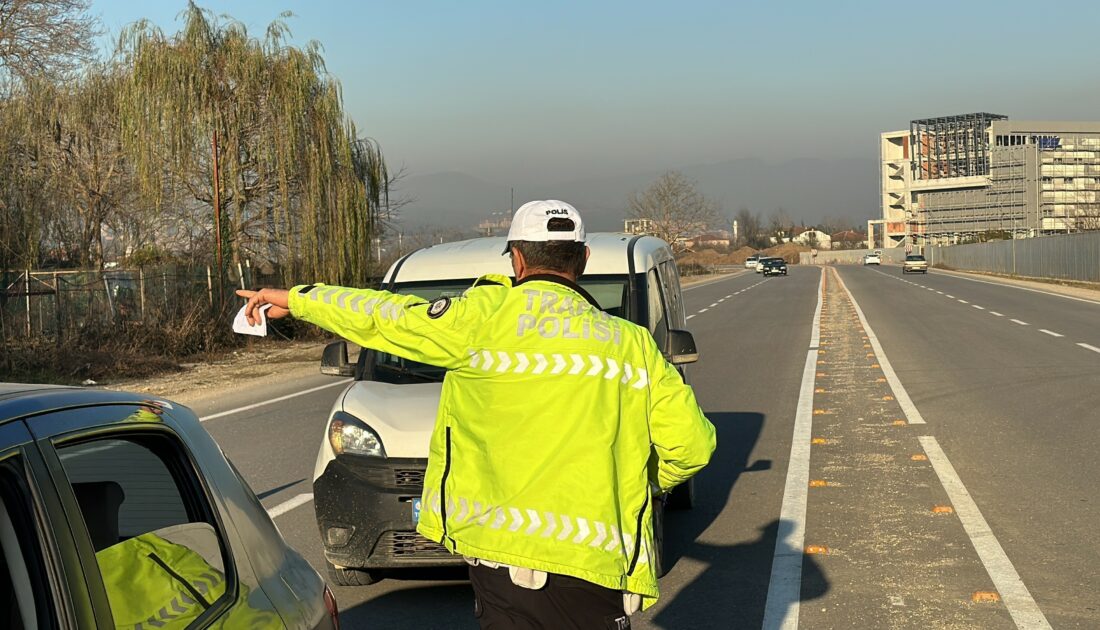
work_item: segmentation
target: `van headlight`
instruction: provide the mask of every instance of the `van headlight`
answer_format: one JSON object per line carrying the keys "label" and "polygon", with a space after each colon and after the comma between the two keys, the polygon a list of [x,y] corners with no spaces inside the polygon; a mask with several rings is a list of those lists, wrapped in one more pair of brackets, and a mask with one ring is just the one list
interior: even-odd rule
{"label": "van headlight", "polygon": [[328,437],[331,446],[336,456],[344,453],[377,457],[385,457],[385,452],[381,440],[375,432],[359,419],[345,412],[339,411],[334,414],[329,426]]}

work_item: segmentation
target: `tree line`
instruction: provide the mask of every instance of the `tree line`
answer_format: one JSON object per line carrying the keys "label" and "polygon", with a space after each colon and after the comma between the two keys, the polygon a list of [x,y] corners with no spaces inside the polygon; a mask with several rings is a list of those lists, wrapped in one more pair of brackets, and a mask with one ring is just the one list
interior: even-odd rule
{"label": "tree line", "polygon": [[358,286],[367,283],[372,241],[389,208],[390,176],[380,146],[362,135],[344,111],[340,85],[327,71],[319,43],[291,46],[286,12],[257,38],[241,23],[187,3],[178,32],[168,34],[146,20],[124,28],[111,54],[102,59],[92,54],[99,26],[89,15],[88,0],[0,0],[0,269],[59,267],[102,268],[110,259],[139,264],[166,261],[212,265],[220,281],[237,262],[272,263],[283,270],[287,283],[306,277]]}

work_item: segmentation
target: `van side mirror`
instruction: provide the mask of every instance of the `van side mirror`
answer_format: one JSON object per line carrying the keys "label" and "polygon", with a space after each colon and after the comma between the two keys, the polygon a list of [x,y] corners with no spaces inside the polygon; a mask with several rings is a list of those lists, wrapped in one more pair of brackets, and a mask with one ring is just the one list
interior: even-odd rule
{"label": "van side mirror", "polygon": [[693,336],[690,332],[682,330],[669,330],[666,340],[666,354],[673,365],[679,365],[691,363],[698,361],[699,355]]}
{"label": "van side mirror", "polygon": [[336,376],[342,376],[349,377],[354,375],[355,366],[348,362],[348,351],[346,341],[340,341],[327,344],[322,354],[320,370],[322,374]]}

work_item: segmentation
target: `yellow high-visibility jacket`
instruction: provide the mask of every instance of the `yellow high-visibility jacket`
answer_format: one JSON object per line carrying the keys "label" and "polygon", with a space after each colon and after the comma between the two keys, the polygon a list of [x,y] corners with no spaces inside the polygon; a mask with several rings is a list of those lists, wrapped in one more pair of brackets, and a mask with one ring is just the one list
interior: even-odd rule
{"label": "yellow high-visibility jacket", "polygon": [[448,369],[430,447],[418,532],[464,556],[580,578],[596,584],[641,595],[645,608],[658,598],[656,569],[651,562],[653,486],[666,491],[690,478],[707,463],[715,447],[715,431],[677,370],[665,360],[647,329],[598,310],[580,287],[555,276],[540,276],[513,285],[510,278],[495,275],[482,278],[462,296],[427,302],[419,297],[380,291],[313,285],[292,288],[289,303],[292,314],[366,347]]}

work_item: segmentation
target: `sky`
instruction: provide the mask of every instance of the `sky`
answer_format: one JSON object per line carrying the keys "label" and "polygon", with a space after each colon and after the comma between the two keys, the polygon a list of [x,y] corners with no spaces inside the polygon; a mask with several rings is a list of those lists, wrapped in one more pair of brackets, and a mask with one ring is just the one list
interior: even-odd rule
{"label": "sky", "polygon": [[[1094,27],[1100,20],[1100,3],[1094,1],[900,2],[809,1],[553,2],[262,0],[205,0],[198,6],[235,17],[257,36],[284,10],[296,44],[314,40],[322,44],[329,70],[343,85],[346,110],[363,133],[379,140],[391,166],[403,166],[410,175],[455,171],[503,185],[532,185],[688,167],[748,158],[777,162],[801,158],[877,158],[879,132],[907,128],[910,119],[976,111],[1000,113],[1015,119],[1100,120],[1100,85],[1095,68],[1100,46]],[[111,35],[142,17],[173,33],[184,1],[93,0],[91,7]]]}

